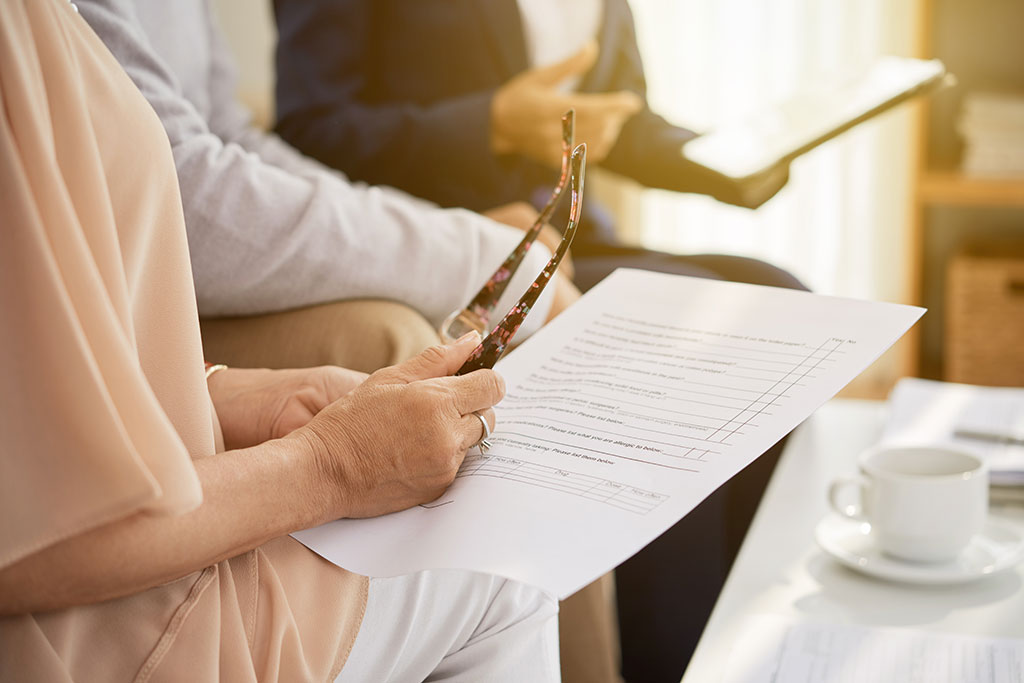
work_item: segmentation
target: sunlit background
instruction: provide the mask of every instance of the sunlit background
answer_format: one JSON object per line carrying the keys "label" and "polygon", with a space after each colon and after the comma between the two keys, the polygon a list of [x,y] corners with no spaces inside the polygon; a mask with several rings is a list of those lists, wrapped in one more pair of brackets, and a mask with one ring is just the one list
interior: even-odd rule
{"label": "sunlit background", "polygon": [[[644,190],[634,225],[639,238],[651,247],[682,252],[727,252],[759,257],[790,270],[816,292],[876,299],[900,300],[905,277],[901,268],[910,166],[910,114],[905,108],[862,126],[808,154],[794,164],[790,184],[774,199],[757,211],[737,209],[703,197]],[[867,69],[881,54],[909,55],[912,51],[908,0],[772,0],[642,0],[633,3],[639,41],[648,75],[652,108],[675,122],[703,131],[781,101],[807,85],[826,78],[844,78]]]}

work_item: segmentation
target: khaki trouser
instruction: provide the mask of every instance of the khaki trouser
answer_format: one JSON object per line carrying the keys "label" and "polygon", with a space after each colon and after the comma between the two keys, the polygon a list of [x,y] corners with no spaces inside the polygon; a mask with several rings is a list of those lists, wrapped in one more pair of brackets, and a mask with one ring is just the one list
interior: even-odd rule
{"label": "khaki trouser", "polygon": [[367,299],[336,302],[265,315],[200,320],[206,361],[238,367],[288,368],[333,365],[368,372],[400,362],[439,342],[438,334],[429,323],[415,311],[397,302]]}
{"label": "khaki trouser", "polygon": [[[438,334],[427,321],[412,309],[396,302],[380,300],[353,300],[331,303],[266,315],[201,320],[204,354],[207,361],[240,367],[290,368],[331,364],[367,372],[400,362],[439,342]],[[611,605],[612,579],[610,573],[561,602],[559,623],[562,678],[567,683],[613,683],[619,681],[617,662],[617,631]]]}

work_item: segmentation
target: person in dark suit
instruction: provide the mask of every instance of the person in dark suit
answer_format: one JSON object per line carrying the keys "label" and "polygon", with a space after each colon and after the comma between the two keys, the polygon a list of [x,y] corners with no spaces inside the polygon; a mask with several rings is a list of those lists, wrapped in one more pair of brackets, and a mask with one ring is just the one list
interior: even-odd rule
{"label": "person in dark suit", "polygon": [[[786,165],[742,185],[684,159],[679,148],[697,134],[666,122],[645,104],[646,85],[630,10],[625,0],[596,0],[602,14],[593,42],[556,63],[533,67],[517,0],[310,0],[304,1],[274,0],[279,37],[277,57],[277,132],[294,146],[359,181],[391,185],[444,206],[458,206],[480,211],[517,201],[541,204],[557,176],[560,114],[571,105],[577,109],[577,142],[588,142],[588,160],[649,187],[707,194],[734,205],[756,207],[770,199],[789,179]],[[574,245],[578,285],[585,290],[618,265],[782,286],[800,286],[788,273],[751,259],[717,255],[679,256],[626,247],[615,236],[611,218],[592,199],[587,201],[584,223]],[[576,77],[574,92],[560,92],[558,83]]]}
{"label": "person in dark suit", "polygon": [[[557,178],[561,114],[571,106],[577,111],[577,142],[588,142],[588,160],[649,187],[707,194],[730,204],[755,208],[771,198],[789,179],[785,164],[743,185],[684,159],[679,149],[697,134],[669,123],[646,106],[646,85],[631,12],[625,0],[576,0],[571,12],[553,13],[568,2],[508,0],[274,0],[279,37],[277,56],[277,132],[297,148],[360,181],[391,185],[444,206],[460,206],[480,211],[522,200],[540,206]],[[778,456],[777,445],[666,533],[616,570],[623,674],[628,681],[678,681],[695,646]],[[620,243],[608,214],[589,196],[573,249],[577,285],[584,291],[619,266],[803,289],[792,275],[759,260],[723,255],[670,255]],[[563,21],[546,47],[570,49],[553,59],[537,59],[546,20]]]}

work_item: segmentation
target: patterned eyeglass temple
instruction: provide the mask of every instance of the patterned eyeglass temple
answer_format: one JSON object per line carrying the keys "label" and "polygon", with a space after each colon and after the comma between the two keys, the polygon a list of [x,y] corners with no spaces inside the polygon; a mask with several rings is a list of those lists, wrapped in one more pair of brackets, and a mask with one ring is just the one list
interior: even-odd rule
{"label": "patterned eyeglass temple", "polygon": [[468,332],[475,330],[482,333],[488,328],[490,317],[499,299],[504,292],[510,280],[524,259],[526,254],[557,207],[568,181],[570,158],[574,145],[575,111],[570,109],[562,117],[562,156],[560,177],[547,203],[519,244],[510,254],[468,305],[462,310],[453,312],[441,325],[441,335],[444,342],[452,342]]}
{"label": "patterned eyeglass temple", "polygon": [[516,304],[478,346],[463,365],[455,374],[461,375],[483,368],[492,368],[505,352],[511,340],[527,315],[550,280],[571,243],[579,223],[583,197],[586,151],[585,143],[574,148],[570,160],[570,173],[571,201],[569,221],[562,240],[546,266]]}

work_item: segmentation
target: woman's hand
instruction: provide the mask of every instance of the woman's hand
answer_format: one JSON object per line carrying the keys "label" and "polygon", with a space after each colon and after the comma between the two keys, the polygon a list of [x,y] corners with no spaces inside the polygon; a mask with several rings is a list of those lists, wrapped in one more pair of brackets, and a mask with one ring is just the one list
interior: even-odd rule
{"label": "woman's hand", "polygon": [[484,431],[475,411],[480,411],[493,429],[494,413],[490,408],[504,396],[504,381],[494,370],[479,370],[460,377],[449,376],[458,369],[481,340],[475,331],[449,346],[435,346],[404,363],[374,373],[356,389],[318,414],[307,426],[295,434],[306,437],[313,446],[321,470],[335,486],[337,499],[330,504],[343,517],[369,517],[405,509],[438,498],[451,483],[468,449],[479,441]]}
{"label": "woman's hand", "polygon": [[[243,451],[229,451],[193,460],[203,493],[200,507],[178,515],[135,513],[51,544],[0,570],[0,616],[58,609],[116,598],[174,580],[286,534],[344,516],[369,516],[402,509],[437,497],[453,479],[465,453],[482,435],[480,420],[471,412],[480,410],[493,425],[493,412],[487,409],[501,399],[504,389],[500,376],[486,369],[460,377],[451,377],[480,341],[476,333],[452,346],[433,348],[403,364],[379,371],[284,439],[275,439]],[[304,371],[236,371],[233,379],[226,369],[211,376],[210,381],[238,379],[234,391],[227,381],[213,392],[242,395],[242,403],[229,400],[217,406],[221,411],[250,402],[263,414],[278,414],[278,429],[303,421],[336,392],[344,393],[363,376],[331,367]],[[265,394],[264,399],[285,396],[280,410],[266,409],[269,404],[253,398]]]}
{"label": "woman's hand", "polygon": [[250,447],[272,439],[282,437],[305,425],[326,406],[347,394],[367,378],[366,373],[330,366],[323,366],[307,369],[276,370],[231,368],[215,372],[208,380],[209,390],[218,414],[227,450]]}

